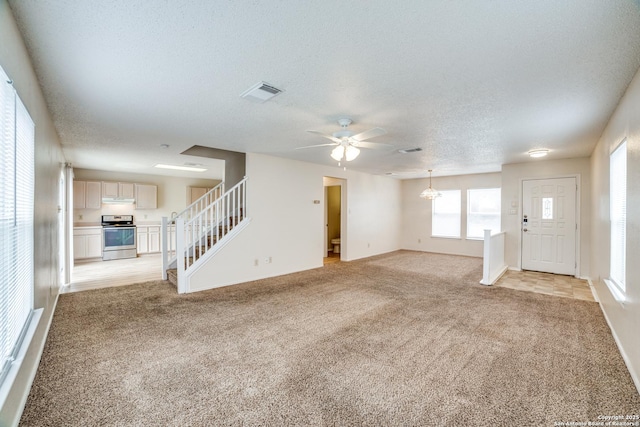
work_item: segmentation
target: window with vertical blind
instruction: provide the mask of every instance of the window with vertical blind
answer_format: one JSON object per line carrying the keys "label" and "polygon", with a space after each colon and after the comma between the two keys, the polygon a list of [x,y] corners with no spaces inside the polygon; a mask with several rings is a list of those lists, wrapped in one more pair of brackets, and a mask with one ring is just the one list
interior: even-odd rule
{"label": "window with vertical blind", "polygon": [[624,294],[626,290],[626,208],[627,153],[626,139],[610,154],[610,223],[611,227],[610,254],[610,279],[616,288]]}
{"label": "window with vertical blind", "polygon": [[461,190],[446,190],[440,192],[442,196],[433,199],[432,218],[432,236],[437,237],[461,238]]}
{"label": "window with vertical blind", "polygon": [[33,311],[34,268],[33,253],[34,171],[34,125],[25,107],[18,96],[5,72],[0,67],[0,234],[1,238],[0,259],[0,387],[4,386],[7,376],[18,353]]}

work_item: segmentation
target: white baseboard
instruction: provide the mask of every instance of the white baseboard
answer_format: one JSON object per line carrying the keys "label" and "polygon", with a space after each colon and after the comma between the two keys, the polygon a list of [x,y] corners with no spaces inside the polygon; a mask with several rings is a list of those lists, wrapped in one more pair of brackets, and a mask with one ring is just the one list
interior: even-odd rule
{"label": "white baseboard", "polygon": [[637,372],[635,372],[629,358],[623,348],[616,332],[611,323],[597,292],[597,288],[593,284],[589,278],[588,280],[589,284],[595,297],[599,304],[601,311],[603,314],[611,332],[618,349],[624,361],[628,371],[637,390],[640,394],[640,378]]}
{"label": "white baseboard", "polygon": [[492,278],[491,276],[488,283],[484,283],[484,279],[480,281],[481,284],[489,286],[495,284],[504,274],[508,269],[508,266],[505,265],[502,269],[497,272]]}

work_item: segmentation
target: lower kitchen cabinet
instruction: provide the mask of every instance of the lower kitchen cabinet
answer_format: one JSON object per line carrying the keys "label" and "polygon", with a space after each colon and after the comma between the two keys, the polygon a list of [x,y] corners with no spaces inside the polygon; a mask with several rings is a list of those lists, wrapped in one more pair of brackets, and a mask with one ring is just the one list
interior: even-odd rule
{"label": "lower kitchen cabinet", "polygon": [[157,253],[161,251],[160,242],[160,226],[153,226],[137,225],[137,254],[153,253]]}
{"label": "lower kitchen cabinet", "polygon": [[100,258],[102,255],[102,227],[80,227],[74,228],[73,245],[74,260],[92,258]]}

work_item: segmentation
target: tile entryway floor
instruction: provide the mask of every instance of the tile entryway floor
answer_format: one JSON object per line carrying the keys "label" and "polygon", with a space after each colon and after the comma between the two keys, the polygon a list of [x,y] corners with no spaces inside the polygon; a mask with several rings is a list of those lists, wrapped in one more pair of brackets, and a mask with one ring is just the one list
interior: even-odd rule
{"label": "tile entryway floor", "polygon": [[570,276],[558,275],[553,274],[529,271],[517,271],[507,270],[494,286],[499,286],[512,289],[539,293],[551,295],[590,301],[595,301],[589,285],[587,281]]}

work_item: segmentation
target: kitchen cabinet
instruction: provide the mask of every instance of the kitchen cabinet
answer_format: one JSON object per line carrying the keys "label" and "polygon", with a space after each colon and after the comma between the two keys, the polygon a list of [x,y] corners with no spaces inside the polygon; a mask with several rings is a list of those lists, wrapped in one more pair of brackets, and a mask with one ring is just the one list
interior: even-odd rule
{"label": "kitchen cabinet", "polygon": [[143,225],[137,225],[137,253],[140,254],[153,253],[157,253],[161,251],[160,241],[160,237],[161,233],[160,231],[161,227],[155,225],[151,226]]}
{"label": "kitchen cabinet", "polygon": [[149,252],[148,247],[148,227],[139,225],[135,228],[137,228],[137,254],[144,254]]}
{"label": "kitchen cabinet", "polygon": [[159,252],[161,251],[160,242],[160,238],[161,234],[160,230],[160,226],[149,227],[148,240],[149,253],[153,253]]}
{"label": "kitchen cabinet", "polygon": [[75,227],[73,235],[73,251],[75,260],[91,258],[98,258],[102,256],[102,227]]}
{"label": "kitchen cabinet", "polygon": [[191,186],[187,188],[187,205],[190,205],[203,196],[209,191],[211,190],[211,188],[199,187],[191,187]]}
{"label": "kitchen cabinet", "polygon": [[122,197],[131,199],[135,197],[135,185],[132,183],[123,183],[119,182],[118,184],[118,188],[119,196],[117,197]]}
{"label": "kitchen cabinet", "polygon": [[73,180],[73,201],[74,209],[100,209],[102,196],[101,191],[102,186],[100,182]]}
{"label": "kitchen cabinet", "polygon": [[157,209],[157,185],[135,184],[135,193],[136,205],[135,209]]}
{"label": "kitchen cabinet", "polygon": [[102,182],[102,197],[109,198],[123,198],[134,199],[134,187],[135,187],[133,183],[115,182]]}

